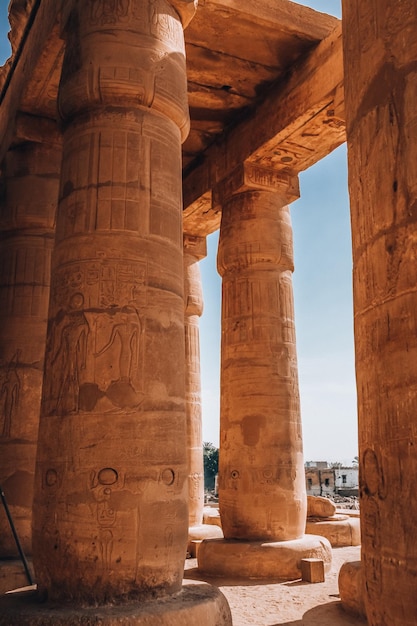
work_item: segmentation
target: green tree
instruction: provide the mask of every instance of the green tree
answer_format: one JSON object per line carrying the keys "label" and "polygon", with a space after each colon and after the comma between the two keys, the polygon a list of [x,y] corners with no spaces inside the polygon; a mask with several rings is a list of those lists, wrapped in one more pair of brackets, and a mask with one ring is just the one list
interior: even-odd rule
{"label": "green tree", "polygon": [[204,484],[206,490],[213,490],[215,486],[215,477],[218,472],[218,464],[219,450],[212,443],[208,442],[204,442],[203,445],[204,474]]}

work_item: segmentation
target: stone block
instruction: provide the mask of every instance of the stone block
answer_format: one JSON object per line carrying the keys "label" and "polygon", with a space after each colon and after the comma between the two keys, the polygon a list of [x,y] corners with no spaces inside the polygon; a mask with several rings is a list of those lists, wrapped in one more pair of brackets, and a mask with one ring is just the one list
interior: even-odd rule
{"label": "stone block", "polygon": [[199,548],[202,542],[202,540],[192,540],[188,545],[188,550],[191,556],[191,558],[198,558],[198,554]]}
{"label": "stone block", "polygon": [[364,591],[364,585],[362,567],[361,561],[354,561],[350,562],[345,562],[340,569],[338,581],[340,597],[343,608],[349,613],[366,618]]}
{"label": "stone block", "polygon": [[302,580],[307,582],[316,583],[323,582],[325,581],[324,564],[323,560],[318,558],[305,558],[301,560],[301,568]]}
{"label": "stone block", "polygon": [[336,515],[331,518],[318,521],[307,520],[306,527],[306,533],[326,537],[329,541],[333,548],[360,545],[361,541],[360,530],[360,522],[359,518],[350,518],[347,516]]}
{"label": "stone block", "polygon": [[307,517],[318,517],[325,518],[333,516],[336,512],[336,505],[332,501],[327,498],[320,496],[307,496]]}

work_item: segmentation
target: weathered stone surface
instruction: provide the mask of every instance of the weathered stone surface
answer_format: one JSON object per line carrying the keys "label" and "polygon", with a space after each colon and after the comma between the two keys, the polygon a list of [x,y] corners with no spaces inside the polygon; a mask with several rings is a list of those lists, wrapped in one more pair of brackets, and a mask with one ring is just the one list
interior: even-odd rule
{"label": "weathered stone surface", "polygon": [[333,516],[336,512],[336,505],[332,501],[327,498],[319,496],[311,496],[307,495],[307,518],[314,517],[325,518]]}
{"label": "weathered stone surface", "polygon": [[[291,222],[288,209],[285,205],[287,185],[277,189],[240,192],[241,182],[235,185],[236,176],[225,188],[217,267],[222,277],[222,334],[219,505],[223,531],[227,539],[278,541],[297,539],[305,532],[306,500],[302,445],[291,275],[293,267]],[[269,172],[268,180],[274,182],[273,172]]]}
{"label": "weathered stone surface", "polygon": [[218,525],[208,524],[200,524],[202,525],[194,526],[189,528],[189,542],[191,541],[208,539],[223,538],[223,534],[222,530]]}
{"label": "weathered stone surface", "polygon": [[221,521],[220,514],[218,508],[206,507],[205,506],[203,513],[203,518],[204,524],[208,524],[215,525],[221,527]]}
{"label": "weathered stone surface", "polygon": [[138,626],[196,626],[196,624],[219,626],[233,626],[229,607],[225,597],[217,588],[203,583],[187,581],[179,593],[159,601],[130,602],[115,606],[111,605],[100,607],[87,607],[79,608],[72,605],[59,605],[40,602],[35,592],[16,594],[0,598],[0,626],[67,626]]}
{"label": "weathered stone surface", "polygon": [[316,558],[304,558],[300,560],[301,570],[301,576],[303,581],[314,583],[320,583],[325,581],[324,563],[322,559]]}
{"label": "weathered stone surface", "polygon": [[206,255],[206,243],[204,239],[184,236],[184,279],[185,325],[185,362],[186,374],[185,383],[187,426],[187,451],[189,472],[188,476],[189,490],[189,527],[202,525],[203,519],[204,497],[204,480],[203,457],[201,393],[200,362],[199,319],[203,311],[203,297],[199,264],[199,260]]}
{"label": "weathered stone surface", "polygon": [[12,52],[14,55],[21,42],[25,32],[30,14],[35,4],[35,0],[12,0],[9,4],[9,13],[10,31],[8,36],[12,47]]}
{"label": "weathered stone surface", "polygon": [[340,598],[344,609],[349,612],[362,617],[366,617],[364,600],[365,588],[364,590],[363,567],[361,561],[347,562],[343,564],[340,570],[338,579]]}
{"label": "weathered stone surface", "polygon": [[183,247],[181,216],[180,141],[188,127],[183,29],[175,11],[165,4],[136,0],[112,4],[76,1],[66,7],[64,30],[66,48],[58,105],[65,129],[56,240],[52,263],[51,296],[37,462],[33,524],[34,563],[38,585],[51,599],[90,604],[175,593],[180,590],[187,542],[187,479],[185,391]]}
{"label": "weathered stone surface", "polygon": [[[0,206],[0,355],[0,481],[22,547],[26,555],[31,555],[31,531],[33,488],[45,347],[49,296],[51,254],[54,241],[56,212],[58,200],[61,145],[25,143],[9,151],[5,159],[4,192]],[[0,513],[0,557],[19,555],[6,515]],[[36,117],[31,123],[36,126]]]}
{"label": "weathered stone surface", "polygon": [[362,559],[366,584],[365,604],[369,626],[414,626],[417,613],[417,545],[415,529],[417,510],[414,478],[417,474],[417,431],[415,425],[417,406],[417,319],[417,266],[415,259],[417,188],[416,96],[417,92],[417,5],[414,0],[366,2],[359,0],[343,0],[345,91],[348,144],[349,186],[352,226],[356,369],[358,408],[362,542]]}
{"label": "weathered stone surface", "polygon": [[199,261],[206,256],[206,241],[202,238],[184,235],[184,283],[185,319],[185,388],[187,427],[187,454],[188,460],[189,526],[187,550],[195,557],[195,540],[223,537],[222,530],[216,526],[203,524],[204,493],[204,479],[201,400],[200,359],[199,328],[199,319],[203,311],[203,297],[199,265]]}
{"label": "weathered stone surface", "polygon": [[326,537],[329,541],[333,548],[338,547],[361,545],[360,524],[360,520],[356,518],[351,518],[344,516],[334,515],[336,516],[326,519],[318,519],[317,521],[307,520],[306,525],[306,533]]}
{"label": "weathered stone surface", "polygon": [[231,576],[241,578],[267,579],[271,578],[287,580],[293,580],[301,577],[301,558],[318,558],[323,561],[326,573],[330,570],[332,558],[330,543],[323,537],[305,535],[300,539],[278,542],[244,541],[225,539],[203,540],[198,551],[198,569],[207,574],[223,577]]}

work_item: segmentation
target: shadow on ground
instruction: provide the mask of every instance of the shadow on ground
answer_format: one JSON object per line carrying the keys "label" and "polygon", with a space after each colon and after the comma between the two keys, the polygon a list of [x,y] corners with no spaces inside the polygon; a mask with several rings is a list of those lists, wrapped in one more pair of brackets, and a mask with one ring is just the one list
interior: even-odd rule
{"label": "shadow on ground", "polygon": [[[270,578],[250,579],[245,577],[239,578],[222,577],[214,576],[203,573],[195,567],[184,570],[184,579],[203,581],[209,584],[220,587],[225,586],[229,587],[238,586],[247,586],[245,587],[278,584],[290,584],[285,580],[281,578]],[[301,586],[311,584],[299,579],[289,582],[293,585]]]}
{"label": "shadow on ground", "polygon": [[315,607],[309,610],[304,614],[302,619],[288,622],[277,622],[270,626],[362,626],[360,625],[366,626],[368,622],[360,617],[348,614],[342,607],[340,602],[335,601]]}

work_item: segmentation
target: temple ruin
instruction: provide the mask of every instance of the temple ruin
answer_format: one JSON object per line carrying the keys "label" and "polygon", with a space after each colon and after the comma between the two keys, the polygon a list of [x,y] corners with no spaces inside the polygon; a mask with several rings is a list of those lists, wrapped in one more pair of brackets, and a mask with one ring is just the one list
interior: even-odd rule
{"label": "temple ruin", "polygon": [[[340,577],[342,602],[366,615],[369,626],[415,626],[417,611],[416,501],[413,488],[417,467],[415,412],[417,400],[416,266],[417,148],[417,6],[414,0],[342,0],[343,21],[284,0],[10,0],[12,56],[0,71],[0,319],[0,479],[26,553],[32,558],[37,588],[26,595],[0,597],[0,625],[70,624],[231,625],[228,601],[213,585],[183,582],[184,558],[191,538],[203,539],[198,554],[201,572],[267,577],[274,571],[288,580],[300,574],[300,559],[315,556],[329,566],[332,551],[326,538],[304,533],[307,515],[292,286],[293,256],[289,204],[299,196],[298,175],[347,140],[352,229],[356,369],[358,400],[362,558]],[[217,264],[222,280],[221,417],[219,495],[223,534],[202,523],[201,407],[198,321],[203,305],[198,263],[205,255],[205,238],[220,228]],[[14,547],[5,519],[0,516],[0,560],[11,557]]]}

